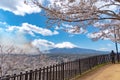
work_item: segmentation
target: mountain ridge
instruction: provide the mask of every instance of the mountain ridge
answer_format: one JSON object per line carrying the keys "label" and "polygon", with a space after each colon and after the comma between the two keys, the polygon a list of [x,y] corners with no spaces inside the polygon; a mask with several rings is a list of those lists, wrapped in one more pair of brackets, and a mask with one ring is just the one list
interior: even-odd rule
{"label": "mountain ridge", "polygon": [[50,53],[55,54],[59,53],[66,54],[66,53],[69,54],[67,53],[72,54],[87,54],[88,52],[88,54],[92,53],[96,53],[97,55],[97,53],[102,54],[108,54],[110,52],[106,51],[102,51],[90,49],[81,48],[75,47],[73,48],[54,48],[47,51],[45,51],[49,54],[52,54]]}

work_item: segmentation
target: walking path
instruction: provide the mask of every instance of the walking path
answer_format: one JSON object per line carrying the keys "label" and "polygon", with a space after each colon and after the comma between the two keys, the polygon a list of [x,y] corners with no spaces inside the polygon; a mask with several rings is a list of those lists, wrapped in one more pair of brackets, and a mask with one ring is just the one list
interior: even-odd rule
{"label": "walking path", "polygon": [[120,80],[120,64],[110,64],[105,66],[104,66],[101,68],[92,72],[91,72],[84,76],[79,79],[76,80]]}

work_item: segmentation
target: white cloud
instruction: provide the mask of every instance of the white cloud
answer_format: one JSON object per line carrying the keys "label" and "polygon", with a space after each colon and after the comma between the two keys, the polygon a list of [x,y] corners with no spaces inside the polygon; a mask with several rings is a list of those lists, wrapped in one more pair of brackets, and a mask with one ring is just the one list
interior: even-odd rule
{"label": "white cloud", "polygon": [[78,28],[77,26],[73,26],[75,27],[69,30],[68,29],[68,33],[76,34],[80,34],[88,32],[86,30],[82,28]]}
{"label": "white cloud", "polygon": [[94,25],[94,27],[101,27],[105,25],[105,23],[96,22]]}
{"label": "white cloud", "polygon": [[101,36],[103,34],[101,33],[89,33],[87,34],[88,38],[97,38]]}
{"label": "white cloud", "polygon": [[0,24],[7,25],[7,23],[5,22],[0,22]]}
{"label": "white cloud", "polygon": [[44,39],[36,39],[32,42],[32,46],[33,45],[37,47],[42,46],[49,47],[53,47],[55,44],[54,43]]}
{"label": "white cloud", "polygon": [[69,42],[61,42],[63,43],[59,43],[54,46],[57,48],[72,48],[77,47],[77,46]]}
{"label": "white cloud", "polygon": [[[31,6],[24,3],[24,0],[1,0],[0,3],[0,9],[2,9],[6,11],[9,11],[15,14],[16,15],[20,15],[24,16],[26,14],[37,13],[41,11],[41,9],[40,8],[36,6],[37,7],[33,6],[35,7],[31,7]],[[41,2],[42,4],[42,0],[38,0]]]}
{"label": "white cloud", "polygon": [[42,51],[47,50],[53,48],[73,48],[78,46],[73,44],[74,43],[69,42],[65,42],[54,44],[56,43],[43,39],[34,39],[36,40],[32,41],[32,45],[38,48]]}
{"label": "white cloud", "polygon": [[[108,2],[103,1],[99,0],[101,1],[98,1],[94,4],[99,8],[101,9],[99,10],[115,10],[113,11],[117,10],[117,6],[116,5],[112,5],[108,7],[109,6],[105,6],[103,5],[111,4],[112,1],[106,1]],[[104,6],[104,7],[103,8],[103,6]]]}
{"label": "white cloud", "polygon": [[107,44],[108,47],[112,47],[112,44]]}
{"label": "white cloud", "polygon": [[62,26],[68,28],[73,28],[73,25],[66,24],[62,23]]}
{"label": "white cloud", "polygon": [[80,34],[88,32],[87,31],[81,27],[77,26],[70,25],[68,24],[63,24],[65,23],[62,24],[64,30],[65,29],[68,33],[73,34]]}
{"label": "white cloud", "polygon": [[49,50],[47,49],[53,48],[55,44],[54,43],[44,39],[34,39],[36,40],[32,41],[32,45],[40,49],[40,51]]}
{"label": "white cloud", "polygon": [[[23,52],[25,53],[32,54],[30,53],[34,54],[32,53],[39,53],[38,48],[39,47],[33,47],[33,45],[31,45],[30,40],[28,40],[24,32],[20,32],[25,30],[26,32],[28,29],[28,33],[30,29],[28,28],[23,28],[19,26],[11,26],[9,25],[5,22],[0,22],[0,45],[4,45],[6,47],[7,45],[8,48],[12,46],[17,48],[16,49],[15,52],[17,49],[25,51]],[[15,30],[17,31],[15,31],[13,35],[13,32]],[[41,41],[42,44],[44,41]],[[15,53],[17,53],[16,51]],[[18,52],[19,54],[19,51]]]}
{"label": "white cloud", "polygon": [[[11,45],[9,44],[13,45],[13,44],[18,46],[24,49],[26,46],[22,45],[25,44],[29,43],[29,41],[26,36],[25,34],[29,34],[33,36],[36,36],[35,33],[40,34],[44,36],[50,36],[54,35],[59,34],[57,31],[53,31],[53,33],[51,30],[43,28],[33,25],[26,23],[24,23],[20,26],[11,26],[5,22],[0,22],[0,37],[1,41],[0,39],[0,44],[4,43],[2,44],[7,45]],[[52,48],[56,45],[54,43],[43,39],[35,39],[35,40],[31,42],[34,47],[38,49],[39,47],[40,51],[42,48],[42,50],[46,50],[50,48]],[[30,51],[29,49],[31,48],[27,47],[28,48],[24,50]],[[14,31],[14,35],[13,33]],[[32,48],[31,50],[33,50]]]}
{"label": "white cloud", "polygon": [[6,28],[8,26],[6,22],[0,22],[0,27],[2,28]]}
{"label": "white cloud", "polygon": [[110,30],[105,30],[101,31],[92,33],[88,33],[87,36],[89,38],[91,38],[95,40],[101,39],[106,40],[110,40],[110,36],[111,36]]}
{"label": "white cloud", "polygon": [[12,49],[11,53],[18,54],[24,54],[24,53],[28,54],[39,53],[39,51],[35,48],[37,47],[33,47],[30,43],[29,41],[23,33],[17,32],[13,35],[12,33],[8,32],[6,32],[3,28],[0,32],[0,44],[2,47],[2,53],[3,51],[2,55],[4,53],[8,53],[9,51],[8,52],[6,51],[13,48],[13,51]]}
{"label": "white cloud", "polygon": [[107,48],[100,48],[99,50],[103,51],[107,51],[109,49]]}
{"label": "white cloud", "polygon": [[7,30],[9,31],[18,30],[22,32],[25,32],[33,36],[35,36],[34,32],[35,33],[40,34],[44,36],[50,36],[59,34],[59,32],[55,31],[52,32],[52,31],[48,29],[42,28],[38,26],[26,23],[24,23],[20,26],[10,26]]}

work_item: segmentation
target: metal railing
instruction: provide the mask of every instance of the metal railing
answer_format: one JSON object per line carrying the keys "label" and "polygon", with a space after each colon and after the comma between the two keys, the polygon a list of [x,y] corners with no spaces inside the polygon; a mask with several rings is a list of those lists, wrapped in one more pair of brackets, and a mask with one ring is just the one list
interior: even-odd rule
{"label": "metal railing", "polygon": [[100,64],[106,63],[110,62],[110,57],[107,53],[106,55],[102,55],[94,56],[86,58],[80,59],[73,61],[63,63],[50,66],[45,67],[38,69],[27,71],[23,73],[21,71],[20,74],[16,74],[9,76],[3,77],[2,79],[2,76],[0,80],[68,80],[76,76],[76,75],[80,75],[85,72]]}

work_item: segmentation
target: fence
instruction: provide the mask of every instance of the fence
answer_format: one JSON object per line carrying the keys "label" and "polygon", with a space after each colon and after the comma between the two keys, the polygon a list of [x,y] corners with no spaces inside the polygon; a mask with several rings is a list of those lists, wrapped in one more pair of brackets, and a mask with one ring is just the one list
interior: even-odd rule
{"label": "fence", "polygon": [[21,72],[21,73],[17,75],[15,74],[12,76],[7,76],[2,79],[2,77],[0,80],[68,80],[76,76],[76,75],[80,75],[85,72],[100,64],[106,63],[110,61],[110,59],[109,55],[101,55],[97,56],[94,56],[82,59],[80,59],[73,61],[68,62],[55,65],[41,68],[39,69],[27,71],[24,73]]}

